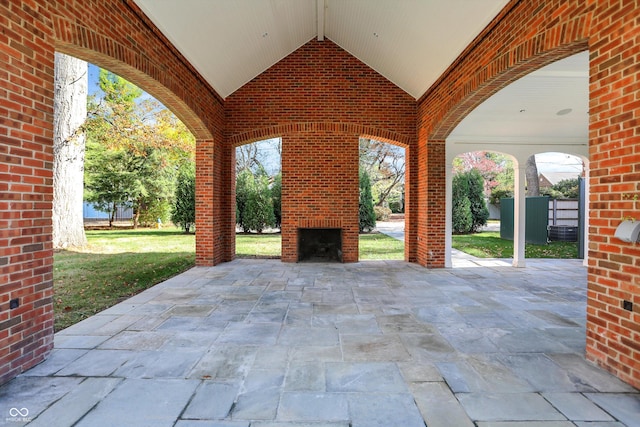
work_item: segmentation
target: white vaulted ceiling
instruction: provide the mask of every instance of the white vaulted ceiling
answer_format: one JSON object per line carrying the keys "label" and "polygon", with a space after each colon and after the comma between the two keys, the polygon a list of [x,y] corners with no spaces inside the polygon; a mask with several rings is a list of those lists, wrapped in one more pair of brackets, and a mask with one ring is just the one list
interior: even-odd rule
{"label": "white vaulted ceiling", "polygon": [[222,97],[226,97],[274,64],[314,38],[331,40],[414,97],[419,98],[436,80],[464,49],[504,7],[509,0],[135,0],[142,10]]}
{"label": "white vaulted ceiling", "polygon": [[512,154],[538,152],[553,151],[561,147],[563,151],[579,155],[588,156],[589,90],[589,54],[585,51],[555,62],[532,72],[507,86],[486,100],[467,115],[450,134],[447,139],[447,143],[460,147],[456,152],[483,150],[489,145],[494,149]]}
{"label": "white vaulted ceiling", "polygon": [[[134,0],[143,11],[220,95],[225,98],[283,58],[314,38],[320,40],[329,39],[417,99],[426,92],[467,46],[506,5],[509,0]],[[553,146],[571,153],[586,155],[588,142],[588,53],[583,53],[565,59],[533,72],[500,91],[472,111],[447,138],[449,151],[457,151],[520,146],[519,150],[554,151]]]}

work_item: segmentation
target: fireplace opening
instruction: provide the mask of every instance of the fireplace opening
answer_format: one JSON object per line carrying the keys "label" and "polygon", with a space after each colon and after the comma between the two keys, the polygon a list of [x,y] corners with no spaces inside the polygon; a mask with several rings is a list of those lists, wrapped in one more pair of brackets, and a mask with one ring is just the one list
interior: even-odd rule
{"label": "fireplace opening", "polygon": [[342,230],[338,228],[300,228],[298,231],[298,261],[325,262],[342,262]]}

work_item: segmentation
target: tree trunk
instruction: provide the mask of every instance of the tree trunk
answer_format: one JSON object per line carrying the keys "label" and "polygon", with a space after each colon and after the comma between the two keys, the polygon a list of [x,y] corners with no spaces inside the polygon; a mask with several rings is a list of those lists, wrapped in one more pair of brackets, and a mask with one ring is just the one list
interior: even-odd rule
{"label": "tree trunk", "polygon": [[526,196],[540,196],[539,187],[539,178],[536,161],[534,154],[527,159],[525,173],[526,177],[527,189]]}
{"label": "tree trunk", "polygon": [[114,201],[111,210],[111,212],[109,218],[109,228],[113,228],[113,224],[116,218],[117,209],[117,205]]}
{"label": "tree trunk", "polygon": [[83,182],[85,143],[83,127],[87,113],[88,67],[87,62],[56,52],[55,57],[54,121],[53,208],[52,218],[53,224],[53,248],[83,247],[87,244],[83,222]]}

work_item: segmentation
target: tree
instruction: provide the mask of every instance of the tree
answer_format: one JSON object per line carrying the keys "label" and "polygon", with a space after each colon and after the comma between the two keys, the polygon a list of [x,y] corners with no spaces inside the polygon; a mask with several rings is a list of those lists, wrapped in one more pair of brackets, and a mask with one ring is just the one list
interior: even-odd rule
{"label": "tree", "polygon": [[269,188],[268,178],[265,174],[261,174],[254,177],[253,191],[250,192],[245,206],[244,219],[246,228],[250,230],[255,230],[260,235],[266,227],[275,227],[275,220],[273,202]]}
{"label": "tree", "polygon": [[236,224],[245,232],[249,231],[246,225],[244,218],[245,207],[253,184],[253,173],[248,169],[244,169],[237,174],[236,179]]}
{"label": "tree", "polygon": [[456,157],[453,162],[453,167],[454,173],[465,172],[476,169],[484,179],[484,191],[487,198],[491,194],[492,190],[500,184],[500,177],[507,169],[512,168],[512,163],[508,156],[500,153],[485,151],[478,151],[474,152],[466,152]]}
{"label": "tree", "polygon": [[236,148],[236,172],[238,173],[244,170],[252,170],[257,167],[262,167],[262,164],[259,158],[260,151],[257,143],[251,143],[240,146]]}
{"label": "tree", "polygon": [[134,226],[155,224],[158,219],[166,220],[170,215],[177,171],[182,164],[194,161],[195,138],[178,119],[153,98],[144,98],[141,90],[124,79],[101,69],[98,83],[104,94],[103,98],[90,100],[90,117],[87,125],[90,143],[87,155],[88,165],[85,176],[87,197],[98,209],[107,209],[112,220],[117,205],[130,206],[134,211]]}
{"label": "tree", "polygon": [[265,228],[275,226],[275,217],[274,213],[273,202],[269,188],[268,177],[263,173],[256,176],[249,170],[246,169],[238,174],[236,185],[236,219],[238,224],[245,233],[254,230],[259,234],[263,232]]}
{"label": "tree", "polygon": [[100,143],[95,141],[90,137],[87,143],[87,158],[85,170],[85,198],[101,211],[109,213],[109,227],[113,225],[118,206],[131,207],[132,194],[138,191],[138,183],[135,174],[129,164],[131,160],[123,149],[110,150]]}
{"label": "tree", "polygon": [[453,231],[457,233],[462,233],[477,232],[482,226],[486,224],[489,215],[484,196],[484,184],[482,176],[478,170],[472,169],[472,170],[454,175],[452,186],[452,201],[453,199],[452,221]]}
{"label": "tree", "polygon": [[526,183],[527,187],[526,196],[540,196],[539,182],[539,178],[536,161],[534,154],[527,159],[525,172],[526,178]]}
{"label": "tree", "polygon": [[464,194],[462,196],[453,200],[452,225],[452,230],[454,233],[463,234],[470,233],[473,221],[470,208],[470,201]]}
{"label": "tree", "polygon": [[282,205],[281,201],[282,197],[282,174],[278,173],[274,178],[271,190],[272,201],[274,210],[275,225],[276,229],[281,227],[282,219]]}
{"label": "tree", "polygon": [[460,234],[468,233],[472,230],[473,220],[471,212],[471,203],[469,199],[469,185],[464,173],[460,173],[453,176],[452,183],[452,232]]}
{"label": "tree", "polygon": [[256,174],[264,171],[272,177],[278,174],[281,168],[281,138],[274,138],[272,139],[264,140],[242,145],[236,148],[236,172],[237,174],[246,169],[250,170]]}
{"label": "tree", "polygon": [[83,126],[87,116],[88,66],[86,62],[64,54],[55,53],[54,100],[54,133],[53,192],[52,231],[54,248],[81,247],[86,245],[83,218],[83,180],[85,153],[85,136]]}
{"label": "tree", "polygon": [[497,185],[491,189],[489,203],[496,205],[500,203],[500,198],[510,198],[514,196],[514,170],[510,160],[509,165],[501,172],[496,175],[496,179]]}
{"label": "tree", "polygon": [[373,203],[373,198],[371,192],[371,184],[368,173],[364,169],[360,173],[360,181],[359,185],[360,189],[359,194],[359,232],[367,232],[372,230],[376,224],[375,213]]}
{"label": "tree", "polygon": [[178,175],[175,195],[175,199],[171,218],[173,223],[184,229],[185,233],[189,233],[191,228],[195,223],[195,167],[193,163],[188,163],[181,168]]}
{"label": "tree", "polygon": [[366,171],[369,177],[371,183],[374,205],[387,207],[393,204],[400,207],[403,211],[403,197],[405,173],[405,169],[404,148],[372,139],[364,138],[360,138],[360,167]]}
{"label": "tree", "polygon": [[489,214],[484,195],[484,179],[478,170],[474,169],[466,173],[466,177],[468,180],[468,196],[470,203],[470,210],[472,218],[471,232],[477,232],[482,226],[486,225]]}
{"label": "tree", "polygon": [[546,195],[553,199],[575,199],[579,198],[579,178],[574,178],[572,179],[568,179],[562,180],[548,188],[542,189],[540,190],[541,195]]}

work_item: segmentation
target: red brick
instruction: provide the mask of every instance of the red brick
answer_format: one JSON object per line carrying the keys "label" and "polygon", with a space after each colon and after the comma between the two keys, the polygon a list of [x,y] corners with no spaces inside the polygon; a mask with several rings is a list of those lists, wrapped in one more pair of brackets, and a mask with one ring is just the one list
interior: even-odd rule
{"label": "red brick", "polygon": [[[31,0],[2,4],[0,44],[0,117],[4,118],[0,133],[4,142],[17,152],[0,151],[0,175],[17,174],[18,178],[0,178],[0,190],[6,195],[12,185],[16,201],[43,202],[27,210],[16,211],[5,205],[0,212],[0,223],[18,227],[19,233],[0,234],[4,253],[21,260],[0,266],[0,282],[13,286],[8,277],[22,277],[16,286],[50,288],[51,265],[50,226],[54,48],[97,64],[130,79],[170,107],[197,136],[197,175],[196,262],[200,265],[214,265],[234,258],[234,146],[272,136],[282,136],[287,157],[283,162],[284,176],[283,260],[295,258],[295,229],[301,224],[338,224],[345,229],[345,259],[357,260],[356,159],[357,137],[364,135],[407,146],[406,219],[405,258],[429,267],[444,267],[445,140],[466,114],[498,90],[535,69],[588,48],[590,52],[590,241],[587,357],[634,385],[640,387],[639,352],[608,328],[623,321],[626,330],[637,330],[638,315],[628,319],[617,316],[619,300],[605,296],[638,281],[637,270],[628,268],[633,246],[612,238],[621,216],[634,213],[638,207],[623,200],[623,194],[639,192],[640,128],[636,113],[639,101],[631,96],[639,90],[640,70],[635,66],[640,50],[637,21],[638,1],[511,0],[420,100],[413,99],[329,41],[311,41],[223,101],[131,1],[85,3],[56,0]],[[24,338],[12,335],[0,342],[0,383],[7,380],[41,360],[51,348],[52,311],[40,314],[35,310],[23,313],[25,325],[43,323],[46,340],[29,336],[14,348],[29,349],[28,354],[9,353],[6,346]],[[32,259],[19,259],[25,245],[18,242],[18,236],[30,236],[34,243],[26,244]],[[361,89],[350,88],[345,78],[357,71]],[[326,192],[304,192],[326,181]],[[309,165],[314,154],[319,154],[320,168]],[[306,91],[298,91],[291,81],[296,78]],[[339,213],[330,203],[338,195]],[[45,266],[32,262],[37,259],[45,260]],[[37,328],[24,327],[26,335]],[[0,290],[0,302],[8,295]],[[638,289],[631,291],[636,302]],[[309,182],[304,190],[299,183]]]}

